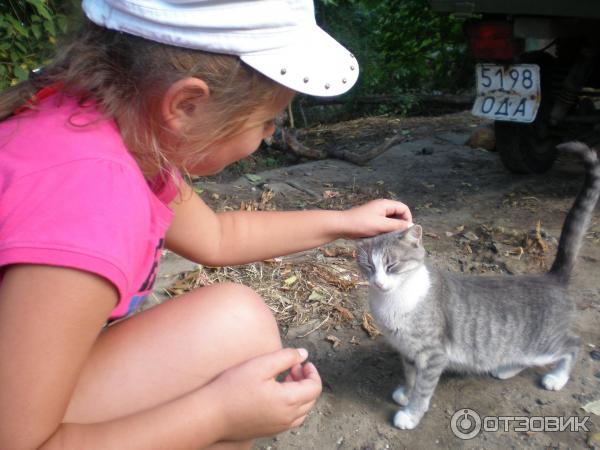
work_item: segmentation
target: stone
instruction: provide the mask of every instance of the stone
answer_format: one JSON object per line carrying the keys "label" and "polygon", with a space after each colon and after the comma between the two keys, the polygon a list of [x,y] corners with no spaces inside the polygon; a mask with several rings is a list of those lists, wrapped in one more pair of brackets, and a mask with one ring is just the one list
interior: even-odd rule
{"label": "stone", "polygon": [[489,126],[485,125],[476,128],[471,134],[469,138],[466,143],[469,147],[474,148],[481,148],[490,151],[494,151],[496,146],[495,136],[493,128]]}
{"label": "stone", "polygon": [[589,437],[587,443],[590,448],[595,449],[600,449],[600,433],[592,433]]}

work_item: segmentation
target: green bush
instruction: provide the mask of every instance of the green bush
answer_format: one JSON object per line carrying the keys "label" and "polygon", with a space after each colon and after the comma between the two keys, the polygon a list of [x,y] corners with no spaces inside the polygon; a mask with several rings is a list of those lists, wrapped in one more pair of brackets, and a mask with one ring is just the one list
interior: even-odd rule
{"label": "green bush", "polygon": [[69,12],[80,2],[73,0],[0,0],[0,90],[28,78],[31,71],[38,68],[46,63],[53,53],[57,39],[68,31],[69,25]]}
{"label": "green bush", "polygon": [[[385,95],[405,96],[405,104],[397,105],[397,110],[401,112],[409,109],[415,104],[411,93],[419,91],[444,90],[452,91],[462,88],[471,82],[472,72],[466,52],[461,20],[433,13],[426,0],[317,0],[316,5],[317,20],[320,24],[355,53],[361,66],[361,75],[358,83],[347,98],[351,101],[352,96]],[[27,78],[31,71],[47,63],[53,53],[56,41],[70,29],[74,11],[79,12],[79,0],[0,0],[0,90]]]}
{"label": "green bush", "polygon": [[321,0],[317,5],[317,16],[321,25],[338,38],[355,53],[361,66],[361,76],[354,95],[380,94],[395,95],[413,91],[458,90],[471,82],[472,73],[463,32],[463,20],[438,14],[431,10],[426,0],[364,0],[342,1]]}

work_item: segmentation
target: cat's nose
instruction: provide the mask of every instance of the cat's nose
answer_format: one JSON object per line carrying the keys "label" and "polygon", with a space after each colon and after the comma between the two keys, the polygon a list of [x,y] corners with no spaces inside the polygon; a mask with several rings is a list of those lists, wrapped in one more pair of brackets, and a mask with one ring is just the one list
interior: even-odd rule
{"label": "cat's nose", "polygon": [[374,282],[375,286],[379,288],[380,289],[384,289],[385,283],[380,280],[375,280]]}

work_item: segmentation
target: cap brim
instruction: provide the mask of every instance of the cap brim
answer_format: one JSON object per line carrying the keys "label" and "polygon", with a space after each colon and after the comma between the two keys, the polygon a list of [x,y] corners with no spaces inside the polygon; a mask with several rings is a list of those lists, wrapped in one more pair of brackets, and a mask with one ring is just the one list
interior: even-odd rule
{"label": "cap brim", "polygon": [[302,31],[302,39],[283,47],[266,51],[240,55],[241,60],[266,76],[287,87],[301,93],[317,96],[334,96],[342,94],[349,90],[355,83],[359,74],[359,66],[355,57],[345,48],[318,26],[314,25]]}

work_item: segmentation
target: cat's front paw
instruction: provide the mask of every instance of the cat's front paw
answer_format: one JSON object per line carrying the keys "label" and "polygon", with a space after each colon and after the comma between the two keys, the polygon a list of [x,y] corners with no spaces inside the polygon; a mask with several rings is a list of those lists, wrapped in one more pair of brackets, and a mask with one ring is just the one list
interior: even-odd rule
{"label": "cat's front paw", "polygon": [[542,379],[541,383],[545,389],[550,390],[556,391],[562,389],[568,381],[568,375],[564,374],[559,374],[547,373]]}
{"label": "cat's front paw", "polygon": [[421,419],[421,415],[415,414],[410,412],[406,410],[399,410],[395,415],[393,420],[394,426],[400,429],[406,430],[413,429],[417,426]]}
{"label": "cat's front paw", "polygon": [[393,400],[398,404],[402,406],[406,406],[407,405],[409,401],[406,388],[404,386],[400,386],[393,392],[392,396]]}

